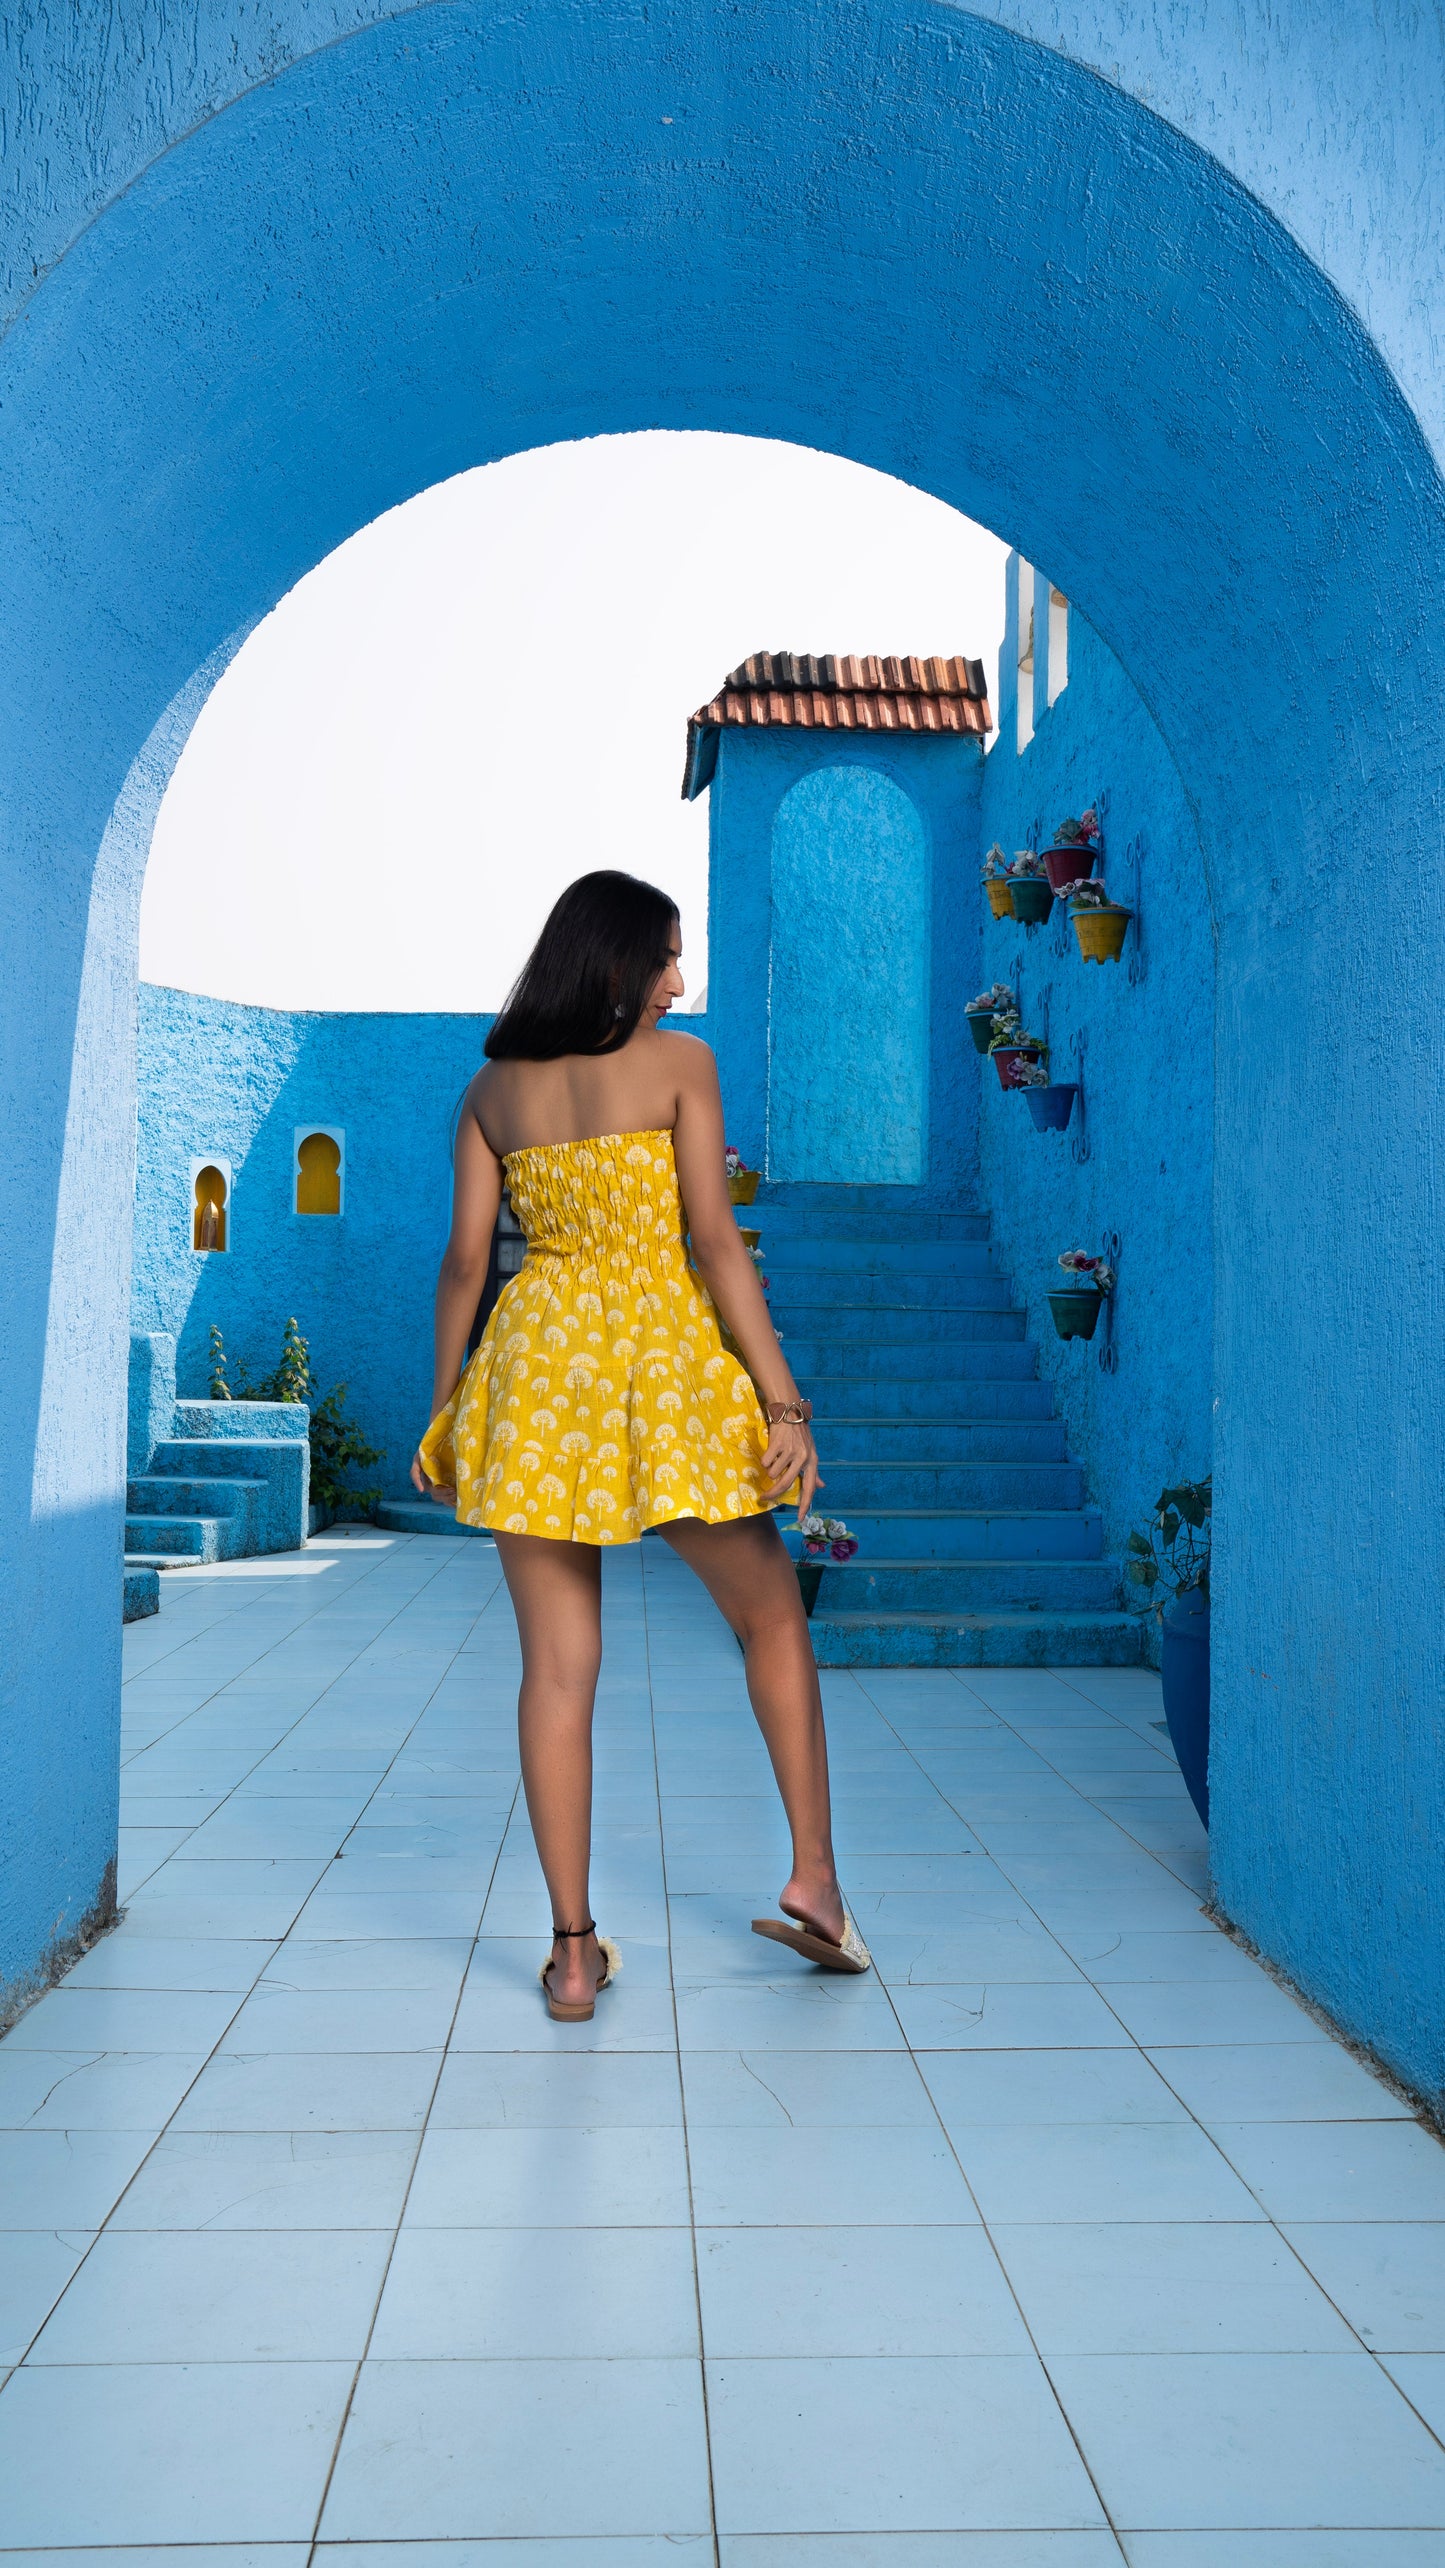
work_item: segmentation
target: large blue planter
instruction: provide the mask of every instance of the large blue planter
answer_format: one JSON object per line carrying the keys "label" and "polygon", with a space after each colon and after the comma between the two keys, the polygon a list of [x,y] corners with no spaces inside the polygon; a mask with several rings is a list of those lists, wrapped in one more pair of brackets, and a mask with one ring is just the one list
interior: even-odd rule
{"label": "large blue planter", "polygon": [[1164,1617],[1161,1662],[1164,1711],[1170,1736],[1186,1787],[1204,1826],[1209,1824],[1208,1762],[1210,1715],[1209,1601],[1194,1589],[1180,1596]]}

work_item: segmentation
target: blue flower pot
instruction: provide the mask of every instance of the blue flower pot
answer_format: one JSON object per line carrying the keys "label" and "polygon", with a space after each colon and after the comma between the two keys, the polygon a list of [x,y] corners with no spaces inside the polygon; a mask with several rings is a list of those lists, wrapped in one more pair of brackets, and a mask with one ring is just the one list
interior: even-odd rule
{"label": "blue flower pot", "polygon": [[1197,1590],[1186,1590],[1163,1618],[1161,1665],[1164,1710],[1170,1737],[1188,1793],[1206,1829],[1209,1823],[1210,1638],[1208,1599]]}
{"label": "blue flower pot", "polygon": [[1040,1131],[1053,1130],[1062,1131],[1068,1125],[1078,1091],[1077,1083],[1056,1083],[1043,1088],[1029,1088],[1024,1091],[1034,1124]]}

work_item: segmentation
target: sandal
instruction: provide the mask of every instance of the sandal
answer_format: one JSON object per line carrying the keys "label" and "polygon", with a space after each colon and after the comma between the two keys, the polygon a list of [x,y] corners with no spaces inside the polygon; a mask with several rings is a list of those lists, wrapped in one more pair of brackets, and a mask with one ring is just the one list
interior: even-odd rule
{"label": "sandal", "polygon": [[752,1931],[765,1938],[784,1944],[804,1958],[830,1970],[862,1974],[871,1968],[871,1957],[846,1908],[842,1941],[836,1943],[805,1926],[784,1919],[764,1918],[752,1920]]}
{"label": "sandal", "polygon": [[[584,2022],[592,2019],[595,2008],[595,1996],[612,1983],[621,1971],[622,1961],[617,1946],[611,1939],[599,1935],[597,1940],[605,1963],[603,1975],[596,1985],[593,1999],[576,2004],[557,2000],[549,1985],[549,1975],[555,1965],[555,1955],[550,1955],[539,1971],[539,1979],[542,1985],[550,2018],[560,2022]],[[589,1920],[583,1927],[554,1929],[554,1940],[577,1938],[596,1932],[595,1921]]]}

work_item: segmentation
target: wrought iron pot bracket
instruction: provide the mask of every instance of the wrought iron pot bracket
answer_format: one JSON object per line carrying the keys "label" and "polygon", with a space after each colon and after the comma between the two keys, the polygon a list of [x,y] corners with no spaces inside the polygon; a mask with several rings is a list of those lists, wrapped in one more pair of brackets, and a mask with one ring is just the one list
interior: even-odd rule
{"label": "wrought iron pot bracket", "polygon": [[1098,1350],[1098,1360],[1101,1370],[1110,1375],[1118,1371],[1118,1352],[1114,1342],[1114,1306],[1117,1295],[1121,1238],[1117,1231],[1111,1230],[1104,1234],[1102,1245],[1105,1261],[1113,1270],[1115,1278],[1114,1288],[1105,1298],[1104,1318],[1105,1342]]}
{"label": "wrought iron pot bracket", "polygon": [[1088,1044],[1088,1025],[1081,1025],[1071,1034],[1069,1048],[1077,1094],[1069,1143],[1071,1157],[1075,1164],[1082,1164],[1091,1158],[1091,1150],[1086,1121],[1086,1094],[1084,1067]]}
{"label": "wrought iron pot bracket", "polygon": [[1129,841],[1125,851],[1128,886],[1125,897],[1132,911],[1127,978],[1131,986],[1138,987],[1147,977],[1147,960],[1142,941],[1142,909],[1141,896],[1142,868],[1146,847],[1143,832],[1137,832]]}

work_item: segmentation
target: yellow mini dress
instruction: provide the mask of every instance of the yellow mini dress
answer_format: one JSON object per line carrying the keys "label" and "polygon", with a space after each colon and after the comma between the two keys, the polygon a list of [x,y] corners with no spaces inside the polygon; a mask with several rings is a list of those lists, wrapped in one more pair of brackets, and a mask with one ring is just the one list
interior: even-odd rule
{"label": "yellow mini dress", "polygon": [[504,1158],[509,1194],[528,1241],[526,1261],[499,1299],[452,1399],[430,1427],[419,1450],[432,1482],[456,1486],[459,1523],[596,1545],[630,1542],[650,1527],[685,1518],[721,1523],[771,1511],[761,1464],[768,1432],[752,1379],[723,1343],[713,1300],[687,1260],[671,1132],[660,1130],[523,1148]]}

